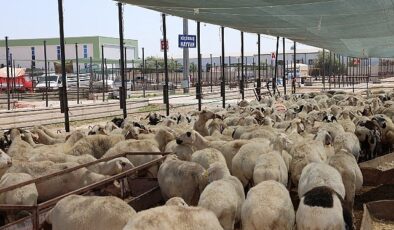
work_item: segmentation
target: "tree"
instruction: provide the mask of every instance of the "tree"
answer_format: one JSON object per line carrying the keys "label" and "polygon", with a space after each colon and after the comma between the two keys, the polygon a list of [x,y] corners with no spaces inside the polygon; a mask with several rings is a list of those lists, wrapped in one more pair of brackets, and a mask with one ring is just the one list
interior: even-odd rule
{"label": "tree", "polygon": [[[330,75],[330,57],[329,52],[325,52],[325,56],[323,61],[323,52],[319,52],[317,59],[314,60],[314,64],[311,73],[312,76],[323,76],[323,70],[326,76]],[[335,63],[334,60],[334,55],[332,55],[331,60],[331,74],[334,75],[338,75],[346,72],[346,68],[344,64],[342,62],[340,65],[338,58],[335,58]],[[345,60],[347,60],[346,57]]]}
{"label": "tree", "polygon": [[[157,67],[160,72],[164,71],[164,60],[165,59],[161,58],[150,56],[145,59],[145,68],[147,72],[155,72],[156,68],[156,64],[157,62]],[[182,64],[172,58],[171,59],[167,59],[167,61],[168,71],[171,72],[176,70],[182,68]],[[142,62],[141,65],[142,67]]]}

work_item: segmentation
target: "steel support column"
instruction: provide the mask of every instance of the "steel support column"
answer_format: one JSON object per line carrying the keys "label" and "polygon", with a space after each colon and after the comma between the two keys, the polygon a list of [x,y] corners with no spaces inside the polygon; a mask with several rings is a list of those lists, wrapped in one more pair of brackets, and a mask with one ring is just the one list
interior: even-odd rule
{"label": "steel support column", "polygon": [[58,0],[58,5],[59,23],[60,43],[61,53],[61,57],[62,77],[62,94],[64,115],[65,123],[65,128],[66,132],[70,132],[69,119],[69,110],[68,106],[67,87],[67,82],[65,64],[65,49],[64,32],[63,11],[63,0]]}

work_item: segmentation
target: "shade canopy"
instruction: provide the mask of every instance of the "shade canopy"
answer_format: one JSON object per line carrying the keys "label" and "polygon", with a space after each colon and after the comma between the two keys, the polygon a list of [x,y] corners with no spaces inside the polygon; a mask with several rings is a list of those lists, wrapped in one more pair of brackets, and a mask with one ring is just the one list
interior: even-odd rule
{"label": "shade canopy", "polygon": [[390,0],[192,0],[121,0],[122,2],[185,18],[232,28],[246,32],[264,34],[283,37],[305,44],[327,49],[339,54],[354,57],[394,57],[394,2]]}
{"label": "shade canopy", "polygon": [[[9,67],[9,77],[12,78],[15,76],[15,78],[21,77],[25,75],[25,73],[26,69],[24,68],[13,68],[12,71],[15,71],[15,74],[11,74],[11,67]],[[7,78],[7,68],[5,67],[1,68],[0,69],[0,78]]]}

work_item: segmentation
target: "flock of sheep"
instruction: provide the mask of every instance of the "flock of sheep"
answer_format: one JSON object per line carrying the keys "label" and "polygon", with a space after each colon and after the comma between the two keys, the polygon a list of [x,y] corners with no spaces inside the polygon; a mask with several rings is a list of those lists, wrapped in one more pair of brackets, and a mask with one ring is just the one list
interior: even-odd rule
{"label": "flock of sheep", "polygon": [[[150,229],[191,229],[195,230],[234,229],[254,230],[261,229],[353,229],[353,205],[356,191],[362,189],[363,179],[358,163],[390,152],[394,139],[394,109],[393,92],[381,91],[368,97],[340,92],[333,92],[264,98],[260,101],[243,101],[226,109],[214,108],[210,110],[194,111],[187,114],[175,114],[167,117],[154,113],[137,120],[116,118],[104,125],[95,125],[88,131],[77,130],[68,135],[56,134],[44,127],[36,127],[31,130],[10,129],[1,138],[0,173],[0,189],[82,164],[128,152],[153,152],[170,153],[161,165],[154,165],[139,176],[157,178],[166,205],[137,212],[121,199],[110,196],[86,196],[72,195],[61,200],[46,216],[46,222],[52,225],[52,229]],[[116,158],[49,179],[12,190],[0,194],[0,204],[31,205],[43,202],[161,157],[157,155],[142,154]],[[7,212],[6,218],[11,221],[29,213]],[[294,206],[289,191],[298,191],[299,207]]]}

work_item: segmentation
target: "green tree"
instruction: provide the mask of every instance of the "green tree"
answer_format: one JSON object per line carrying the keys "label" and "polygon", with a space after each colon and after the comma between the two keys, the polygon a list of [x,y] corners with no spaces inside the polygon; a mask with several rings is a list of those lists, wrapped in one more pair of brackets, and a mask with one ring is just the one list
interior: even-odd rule
{"label": "green tree", "polygon": [[[160,72],[164,71],[164,60],[165,59],[161,58],[150,56],[145,59],[145,68],[147,72],[151,72],[149,71],[155,72],[156,68],[156,62],[157,64],[157,68],[158,68]],[[168,70],[171,72],[181,68],[182,67],[182,63],[173,59],[174,58],[171,58],[167,60],[167,62]]]}
{"label": "green tree", "polygon": [[[331,58],[331,69],[330,66],[330,57],[329,52],[326,52],[324,56],[324,61],[323,58],[323,52],[319,52],[317,59],[314,60],[314,64],[311,73],[312,76],[323,76],[323,70],[326,76],[330,74],[330,68],[331,70],[331,74],[336,75],[343,74],[341,73],[346,73],[346,68],[344,64],[339,62],[339,58],[335,58],[335,62],[334,60],[334,56],[332,53]],[[346,57],[344,60],[347,61]]]}

